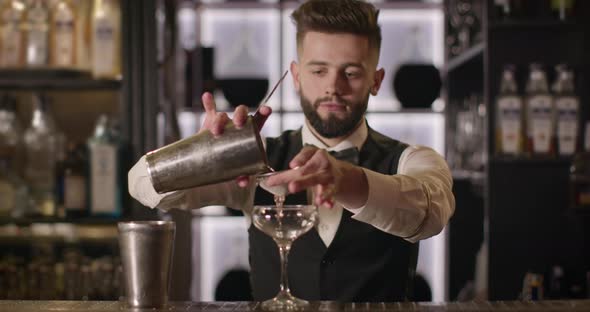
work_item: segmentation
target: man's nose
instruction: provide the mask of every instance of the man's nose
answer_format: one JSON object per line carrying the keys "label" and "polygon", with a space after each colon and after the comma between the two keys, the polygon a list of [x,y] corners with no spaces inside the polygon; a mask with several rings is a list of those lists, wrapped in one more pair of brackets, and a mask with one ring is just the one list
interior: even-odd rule
{"label": "man's nose", "polygon": [[346,82],[346,78],[343,74],[339,73],[333,73],[329,75],[328,74],[326,81],[325,90],[325,94],[329,96],[334,95],[342,95],[345,90],[347,86]]}

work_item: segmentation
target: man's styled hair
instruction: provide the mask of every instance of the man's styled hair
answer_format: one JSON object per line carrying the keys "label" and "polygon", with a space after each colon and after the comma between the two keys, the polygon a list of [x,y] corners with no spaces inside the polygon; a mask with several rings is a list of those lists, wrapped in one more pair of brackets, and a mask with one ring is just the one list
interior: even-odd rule
{"label": "man's styled hair", "polygon": [[361,0],[308,0],[292,13],[291,18],[296,26],[297,36],[297,47],[300,48],[304,37],[307,32],[312,31],[331,33],[349,33],[368,37],[369,47],[375,54],[378,59],[381,42],[381,29],[378,23],[379,10],[376,9],[374,5]]}

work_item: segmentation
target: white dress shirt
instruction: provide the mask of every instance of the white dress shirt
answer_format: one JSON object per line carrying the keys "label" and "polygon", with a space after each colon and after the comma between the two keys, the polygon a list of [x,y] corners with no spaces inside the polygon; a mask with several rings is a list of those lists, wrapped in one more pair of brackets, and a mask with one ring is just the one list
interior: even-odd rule
{"label": "white dress shirt", "polygon": [[[353,213],[352,218],[370,224],[383,231],[404,238],[412,243],[438,234],[444,227],[454,212],[455,200],[452,191],[452,179],[450,171],[443,157],[431,148],[414,145],[405,149],[399,159],[397,175],[383,174],[364,168],[368,183],[368,200],[364,206],[354,209],[335,203],[334,208],[319,207],[319,215],[318,234],[328,247],[331,243],[338,228],[343,208]],[[163,194],[158,194],[154,189],[148,174],[144,155],[128,173],[129,194],[146,206],[166,210],[173,208],[191,209],[212,205],[223,205],[236,209],[241,209],[248,217],[253,208],[254,195],[256,187],[252,180],[248,187],[240,188],[235,181],[231,181]],[[302,129],[302,144],[309,144],[332,151],[338,151],[355,146],[360,150],[368,135],[368,129],[365,122],[346,139],[330,149],[311,132],[306,122]]]}

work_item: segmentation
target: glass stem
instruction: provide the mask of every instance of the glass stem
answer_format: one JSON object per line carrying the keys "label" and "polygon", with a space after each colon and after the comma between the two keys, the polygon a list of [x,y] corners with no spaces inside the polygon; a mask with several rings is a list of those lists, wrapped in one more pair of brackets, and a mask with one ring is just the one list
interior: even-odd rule
{"label": "glass stem", "polygon": [[288,274],[287,269],[288,257],[291,246],[290,242],[285,244],[279,244],[280,257],[281,263],[281,272],[280,289],[280,293],[286,294],[290,294],[289,286],[288,281]]}

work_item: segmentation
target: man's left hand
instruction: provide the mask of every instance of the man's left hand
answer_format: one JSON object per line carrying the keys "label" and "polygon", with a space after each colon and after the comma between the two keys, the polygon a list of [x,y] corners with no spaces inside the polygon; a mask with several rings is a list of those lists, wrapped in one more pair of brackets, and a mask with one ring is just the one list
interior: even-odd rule
{"label": "man's left hand", "polygon": [[313,188],[314,197],[313,202],[317,205],[323,205],[332,208],[335,201],[346,203],[347,206],[356,207],[360,207],[364,205],[367,199],[368,194],[368,190],[366,177],[362,169],[347,162],[339,160],[330,155],[326,150],[317,148],[312,146],[306,146],[293,158],[289,164],[290,168],[298,168],[295,170],[289,170],[270,177],[266,182],[270,186],[284,184],[288,184],[289,193],[295,193],[300,192],[309,188]]}

